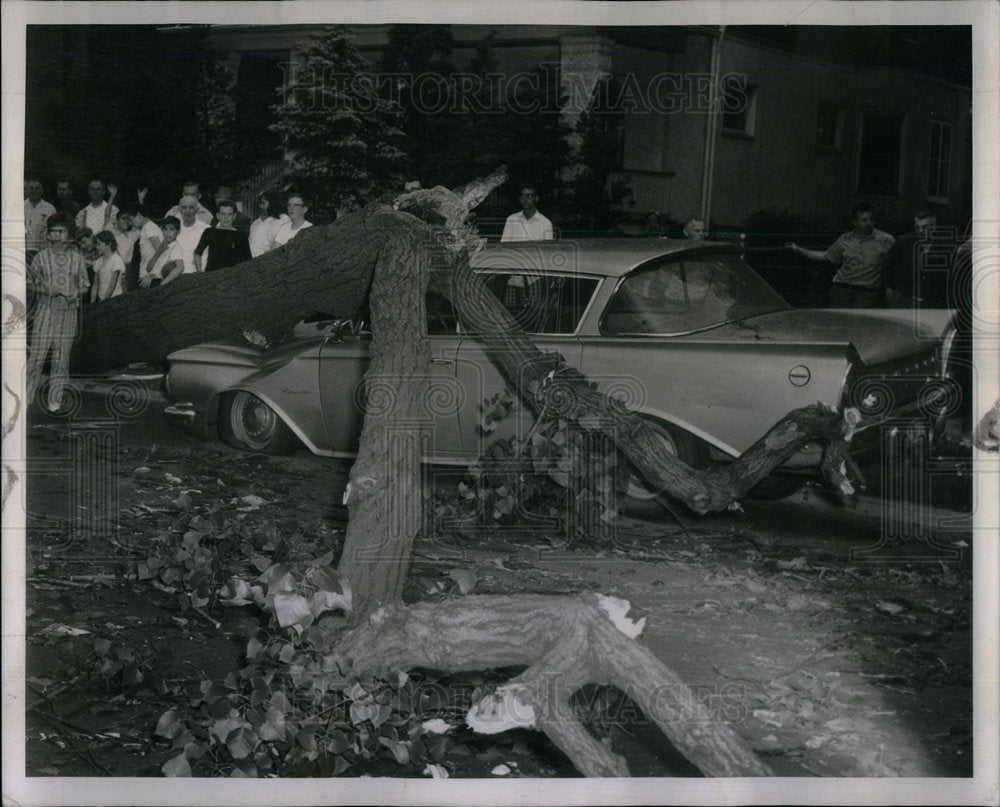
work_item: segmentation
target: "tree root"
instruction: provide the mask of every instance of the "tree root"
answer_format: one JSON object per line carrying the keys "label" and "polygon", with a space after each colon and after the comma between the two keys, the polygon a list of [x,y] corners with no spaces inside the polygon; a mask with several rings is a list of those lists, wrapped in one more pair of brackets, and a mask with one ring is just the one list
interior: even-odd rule
{"label": "tree root", "polygon": [[737,734],[694,695],[680,677],[630,636],[641,628],[626,617],[628,602],[587,592],[576,596],[471,596],[445,602],[383,608],[336,642],[335,651],[350,662],[355,672],[380,674],[420,667],[456,672],[527,664],[527,669],[471,710],[467,722],[476,730],[493,733],[516,727],[534,727],[544,732],[584,775],[591,776],[628,776],[626,762],[591,735],[575,717],[569,701],[573,693],[588,683],[613,685],[630,696],[681,753],[707,776],[763,776],[771,773]]}

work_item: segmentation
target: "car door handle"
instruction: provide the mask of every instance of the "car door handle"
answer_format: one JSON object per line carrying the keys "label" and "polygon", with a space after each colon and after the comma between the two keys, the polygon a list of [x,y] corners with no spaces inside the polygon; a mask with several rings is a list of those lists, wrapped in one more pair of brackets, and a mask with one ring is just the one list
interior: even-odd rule
{"label": "car door handle", "polygon": [[455,358],[431,358],[431,364],[448,365],[455,365]]}

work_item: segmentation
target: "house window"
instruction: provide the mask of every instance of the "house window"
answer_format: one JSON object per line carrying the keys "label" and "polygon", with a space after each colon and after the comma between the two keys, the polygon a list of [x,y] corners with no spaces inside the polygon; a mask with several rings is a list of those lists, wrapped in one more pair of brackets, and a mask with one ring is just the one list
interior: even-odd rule
{"label": "house window", "polygon": [[721,100],[722,106],[722,129],[723,133],[753,137],[755,132],[755,116],[757,87],[753,85],[748,85],[735,78],[726,82],[722,88]]}
{"label": "house window", "polygon": [[830,105],[821,105],[818,110],[816,144],[817,149],[829,151],[841,151],[842,147],[843,123],[843,108]]}
{"label": "house window", "polygon": [[888,196],[897,196],[899,191],[902,123],[902,117],[864,113],[859,168],[858,193]]}
{"label": "house window", "polygon": [[943,199],[948,196],[949,186],[951,155],[952,131],[952,125],[939,121],[931,121],[929,168],[927,195],[932,198]]}

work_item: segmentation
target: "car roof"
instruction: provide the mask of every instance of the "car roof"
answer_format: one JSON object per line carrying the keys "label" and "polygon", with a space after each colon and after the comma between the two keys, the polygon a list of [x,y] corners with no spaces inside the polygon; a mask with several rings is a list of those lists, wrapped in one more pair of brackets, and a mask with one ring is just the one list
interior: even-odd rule
{"label": "car roof", "polygon": [[716,242],[695,242],[685,239],[641,238],[614,238],[608,239],[555,240],[494,243],[485,245],[470,261],[472,268],[523,269],[535,271],[576,272],[614,277],[622,276],[643,263],[664,256],[705,253],[737,253],[739,248],[734,245]]}

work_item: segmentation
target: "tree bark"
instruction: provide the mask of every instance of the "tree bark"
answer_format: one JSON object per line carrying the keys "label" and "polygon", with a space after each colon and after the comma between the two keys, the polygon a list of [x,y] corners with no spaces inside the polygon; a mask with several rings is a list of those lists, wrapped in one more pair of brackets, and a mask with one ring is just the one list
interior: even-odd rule
{"label": "tree bark", "polygon": [[308,228],[286,245],[254,259],[217,272],[186,274],[164,286],[134,291],[84,308],[80,336],[70,357],[73,372],[95,372],[139,361],[162,362],[172,351],[211,340],[239,338],[246,333],[258,332],[272,344],[291,330],[297,322],[320,312],[336,318],[356,316],[368,292],[376,259],[384,245],[371,213],[363,211],[345,216],[333,224]]}
{"label": "tree bark", "polygon": [[357,457],[352,467],[345,499],[349,509],[349,522],[337,575],[352,582],[352,619],[356,622],[380,607],[401,602],[403,585],[409,565],[413,541],[422,523],[421,455],[431,425],[424,404],[430,350],[425,326],[426,248],[431,242],[430,229],[412,215],[385,210],[370,217],[367,223],[378,231],[379,246],[369,298],[373,337],[371,362],[364,379],[367,402]]}
{"label": "tree bark", "polygon": [[759,776],[771,773],[736,733],[700,701],[676,674],[637,641],[614,625],[599,595],[589,593],[573,596],[522,595],[516,596],[469,596],[450,601],[385,609],[343,637],[336,637],[336,652],[351,660],[355,672],[381,674],[418,667],[455,672],[525,664],[527,669],[504,686],[519,698],[477,720],[496,730],[529,725],[544,731],[586,776],[628,776],[625,762],[590,735],[573,715],[569,695],[587,683],[613,685],[629,695],[681,753],[707,776]]}

